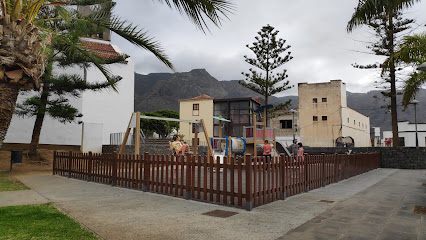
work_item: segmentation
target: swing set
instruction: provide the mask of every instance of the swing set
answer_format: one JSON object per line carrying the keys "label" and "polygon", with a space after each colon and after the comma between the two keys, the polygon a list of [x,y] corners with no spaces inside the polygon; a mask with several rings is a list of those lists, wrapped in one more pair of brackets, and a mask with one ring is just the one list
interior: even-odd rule
{"label": "swing set", "polygon": [[[213,156],[212,146],[211,146],[208,135],[206,129],[205,124],[203,119],[197,120],[185,120],[170,118],[147,116],[141,115],[140,111],[132,113],[132,114],[121,145],[119,152],[119,154],[124,154],[125,146],[129,136],[132,128],[136,129],[135,130],[135,145],[134,154],[139,156],[140,152],[139,148],[140,146],[140,129],[141,123],[140,119],[145,119],[165,121],[184,122],[190,124],[196,124],[194,133],[195,135],[194,139],[198,139],[198,135],[199,131],[198,125],[201,125],[203,131],[206,139],[208,150],[208,155]],[[197,156],[198,141],[194,140],[194,155]]]}

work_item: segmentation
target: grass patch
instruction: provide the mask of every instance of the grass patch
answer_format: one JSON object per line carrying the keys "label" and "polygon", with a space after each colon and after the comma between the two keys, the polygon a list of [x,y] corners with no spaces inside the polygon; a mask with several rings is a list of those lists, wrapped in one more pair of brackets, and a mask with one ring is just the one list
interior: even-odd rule
{"label": "grass patch", "polygon": [[79,223],[78,223],[68,216],[57,209],[51,204],[45,204],[41,205],[29,205],[5,207],[0,207],[0,239],[41,239],[45,240],[54,239],[98,239],[93,233],[81,227]]}
{"label": "grass patch", "polygon": [[20,181],[9,176],[10,173],[8,172],[0,172],[0,192],[5,191],[27,190],[30,189],[22,183]]}

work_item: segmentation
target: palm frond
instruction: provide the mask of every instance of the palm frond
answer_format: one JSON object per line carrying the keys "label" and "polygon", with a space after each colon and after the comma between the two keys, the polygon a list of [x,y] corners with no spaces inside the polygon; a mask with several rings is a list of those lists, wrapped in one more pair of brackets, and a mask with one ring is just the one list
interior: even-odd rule
{"label": "palm frond", "polygon": [[352,16],[347,25],[347,31],[352,32],[354,28],[367,23],[371,19],[375,16],[377,16],[382,13],[386,12],[390,9],[397,11],[407,8],[411,6],[415,3],[421,0],[360,0],[357,7],[356,6],[355,11]]}
{"label": "palm frond", "polygon": [[171,8],[174,7],[178,12],[182,14],[186,14],[189,18],[199,29],[205,33],[205,30],[210,31],[207,23],[204,17],[207,17],[214,25],[219,27],[224,18],[228,19],[228,15],[233,13],[235,9],[235,5],[231,1],[225,0],[156,0],[161,3],[164,3]]}
{"label": "palm frond", "polygon": [[404,86],[404,90],[402,99],[402,103],[404,107],[405,110],[410,103],[414,98],[415,98],[416,94],[426,82],[426,71],[421,71],[423,72],[416,72],[412,74],[411,74],[410,78],[406,80]]}

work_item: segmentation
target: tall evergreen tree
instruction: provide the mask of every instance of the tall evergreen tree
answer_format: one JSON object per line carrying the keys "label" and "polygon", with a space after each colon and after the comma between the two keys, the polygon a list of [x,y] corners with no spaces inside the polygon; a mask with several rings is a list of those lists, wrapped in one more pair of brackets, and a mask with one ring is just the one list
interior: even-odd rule
{"label": "tall evergreen tree", "polygon": [[[265,100],[265,105],[267,105],[269,97],[275,94],[291,88],[293,86],[289,86],[289,81],[283,81],[288,77],[286,68],[275,74],[273,72],[292,59],[291,52],[287,51],[291,46],[287,44],[285,47],[286,40],[280,38],[277,39],[278,30],[274,30],[275,28],[269,25],[263,27],[258,33],[258,36],[255,37],[256,41],[252,46],[246,45],[254,54],[256,58],[251,58],[247,56],[244,56],[246,62],[262,71],[260,73],[252,68],[249,69],[250,73],[241,73],[247,78],[238,82],[247,88],[264,96]],[[280,55],[285,53],[284,58]],[[265,117],[267,123],[267,113]],[[289,105],[287,103],[281,106]]]}
{"label": "tall evergreen tree", "polygon": [[[377,39],[378,40],[368,47],[377,55],[384,56],[391,59],[395,52],[395,47],[398,40],[398,34],[408,29],[413,20],[407,19],[403,19],[402,14],[402,9],[409,7],[419,0],[360,0],[347,26],[347,31],[352,32],[356,26],[365,25],[374,30]],[[390,106],[392,122],[393,140],[393,146],[400,146],[398,135],[398,130],[397,103],[396,99],[397,95],[397,78],[396,74],[397,70],[397,66],[394,61],[390,61],[388,67],[387,71],[382,74],[384,82],[390,85],[389,89],[382,92],[383,96],[390,98]],[[380,64],[372,64],[363,66],[355,64],[355,67],[362,68],[381,68]]]}

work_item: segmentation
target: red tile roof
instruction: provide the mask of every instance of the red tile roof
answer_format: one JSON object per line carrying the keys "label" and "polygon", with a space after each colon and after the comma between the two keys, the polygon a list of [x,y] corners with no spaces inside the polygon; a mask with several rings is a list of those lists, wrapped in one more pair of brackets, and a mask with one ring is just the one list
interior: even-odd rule
{"label": "red tile roof", "polygon": [[209,99],[213,100],[214,98],[209,96],[205,94],[192,98],[188,99],[182,99],[179,101],[184,101],[199,100],[211,100]]}
{"label": "red tile roof", "polygon": [[100,57],[107,59],[114,59],[119,57],[120,55],[119,53],[115,51],[115,50],[111,45],[111,44],[89,41],[81,40],[83,47],[87,50],[95,53]]}

